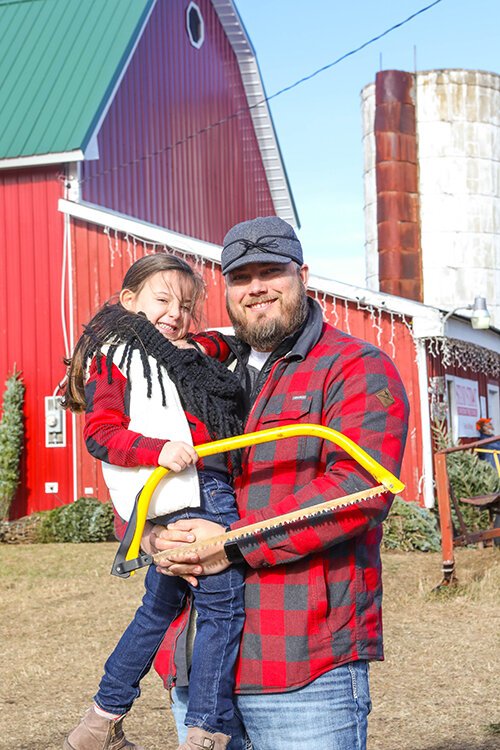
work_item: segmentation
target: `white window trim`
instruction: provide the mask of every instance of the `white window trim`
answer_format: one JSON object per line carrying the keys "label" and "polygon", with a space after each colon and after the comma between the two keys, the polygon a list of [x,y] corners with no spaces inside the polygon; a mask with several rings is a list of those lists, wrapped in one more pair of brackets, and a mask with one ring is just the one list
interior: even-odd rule
{"label": "white window trim", "polygon": [[[205,40],[205,24],[203,16],[199,7],[195,2],[191,1],[188,6],[186,10],[186,28],[187,32],[191,45],[197,49],[201,48]],[[200,39],[196,42],[193,38],[191,31],[189,22],[189,18],[191,10],[195,10],[198,14],[200,22]]]}

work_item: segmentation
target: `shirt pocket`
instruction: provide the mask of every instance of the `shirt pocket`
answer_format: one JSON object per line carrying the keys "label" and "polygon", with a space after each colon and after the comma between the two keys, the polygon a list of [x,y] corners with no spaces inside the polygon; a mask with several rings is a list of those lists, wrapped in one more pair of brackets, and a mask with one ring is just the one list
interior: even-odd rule
{"label": "shirt pocket", "polygon": [[[280,407],[262,414],[259,420],[259,429],[268,429],[309,422],[312,403],[312,395],[307,395],[298,397],[290,394],[286,394]],[[270,460],[274,462],[278,471],[286,473],[290,472],[292,475],[297,473],[297,466],[296,462],[304,457],[306,452],[307,436],[300,436],[281,439],[268,444],[267,450],[262,451],[261,455],[265,455]]]}
{"label": "shirt pocket", "polygon": [[264,427],[275,427],[298,422],[307,422],[310,414],[312,402],[312,395],[299,396],[287,394],[284,399],[280,408],[262,414],[259,421]]}

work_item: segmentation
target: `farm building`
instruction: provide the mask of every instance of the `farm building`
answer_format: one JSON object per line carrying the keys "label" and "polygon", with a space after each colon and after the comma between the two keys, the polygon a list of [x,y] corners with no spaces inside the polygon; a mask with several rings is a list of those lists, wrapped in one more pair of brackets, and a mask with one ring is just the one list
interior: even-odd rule
{"label": "farm building", "polygon": [[[0,94],[2,105],[0,140],[0,326],[3,342],[0,354],[0,383],[16,367],[24,372],[26,435],[21,486],[12,511],[14,517],[66,503],[82,490],[75,480],[80,441],[70,417],[57,408],[58,385],[64,375],[63,357],[68,355],[82,324],[117,287],[121,271],[132,255],[125,256],[119,269],[106,257],[86,262],[72,236],[80,231],[59,208],[59,199],[102,207],[209,242],[220,242],[229,225],[256,215],[277,214],[297,225],[297,218],[253,51],[231,0],[83,0],[77,4],[59,0],[46,3],[21,1],[0,5],[0,31],[3,53],[0,57]],[[99,243],[95,230],[89,230],[88,244]]]}
{"label": "farm building", "polygon": [[[3,104],[0,137],[0,328],[4,342],[0,351],[0,383],[16,367],[22,371],[26,387],[26,438],[22,461],[22,481],[12,511],[12,518],[65,504],[85,494],[107,499],[99,468],[82,445],[80,419],[61,410],[57,396],[65,371],[63,358],[69,355],[82,327],[99,305],[115,293],[130,262],[149,252],[180,252],[203,272],[208,292],[204,321],[207,328],[228,326],[219,261],[222,237],[231,224],[259,215],[277,214],[295,225],[299,224],[254,53],[231,0],[83,0],[75,6],[62,0],[46,3],[26,0],[0,5],[2,48],[11,52],[0,58],[0,94]],[[478,410],[499,380],[500,342],[496,331],[471,331],[468,321],[455,315],[446,320],[442,310],[379,291],[361,289],[313,275],[309,291],[322,305],[326,319],[346,331],[378,344],[395,359],[405,382],[412,407],[410,434],[403,468],[404,498],[429,505],[434,501],[430,417],[442,412],[447,383],[476,382]]]}

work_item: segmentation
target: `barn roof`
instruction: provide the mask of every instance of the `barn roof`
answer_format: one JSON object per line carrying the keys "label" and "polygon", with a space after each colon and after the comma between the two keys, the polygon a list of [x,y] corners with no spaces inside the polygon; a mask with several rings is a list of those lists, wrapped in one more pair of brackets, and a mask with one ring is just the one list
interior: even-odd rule
{"label": "barn roof", "polygon": [[84,152],[134,49],[155,0],[39,0],[0,0],[0,100],[2,104],[0,124],[0,159],[18,159],[25,156],[54,155],[49,161],[66,161],[65,154],[77,151]]}

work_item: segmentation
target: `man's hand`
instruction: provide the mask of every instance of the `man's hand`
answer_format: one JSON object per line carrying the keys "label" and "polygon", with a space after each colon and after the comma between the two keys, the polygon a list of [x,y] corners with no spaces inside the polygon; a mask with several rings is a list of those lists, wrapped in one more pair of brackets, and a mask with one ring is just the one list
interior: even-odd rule
{"label": "man's hand", "polygon": [[140,544],[141,549],[148,555],[153,555],[158,551],[154,545],[156,537],[152,533],[155,527],[151,522],[146,520],[143,531]]}
{"label": "man's hand", "polygon": [[[218,573],[228,568],[230,564],[225,556],[223,542],[220,542],[196,553],[186,551],[182,561],[167,558],[157,563],[157,570],[165,575],[180,576],[194,586],[198,585],[197,576],[202,575],[210,575]],[[183,545],[197,541],[198,542],[217,536],[225,532],[225,528],[214,522],[197,518],[192,519],[182,519],[165,527],[157,526],[151,534],[155,536],[154,547],[159,551],[175,548],[182,548]]]}
{"label": "man's hand", "polygon": [[193,446],[182,441],[170,441],[165,443],[160,453],[158,460],[158,465],[178,473],[188,466],[197,462],[199,457]]}

